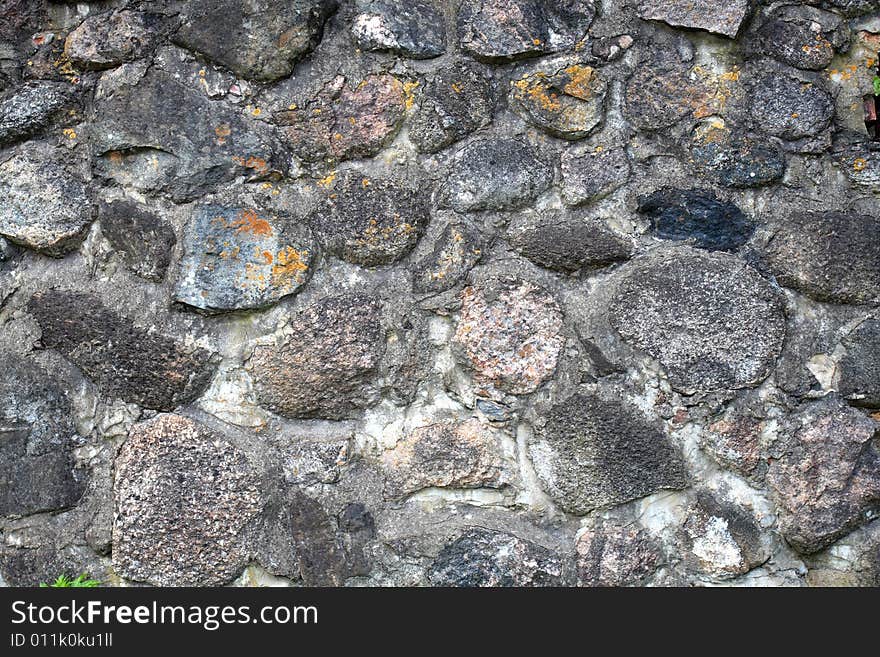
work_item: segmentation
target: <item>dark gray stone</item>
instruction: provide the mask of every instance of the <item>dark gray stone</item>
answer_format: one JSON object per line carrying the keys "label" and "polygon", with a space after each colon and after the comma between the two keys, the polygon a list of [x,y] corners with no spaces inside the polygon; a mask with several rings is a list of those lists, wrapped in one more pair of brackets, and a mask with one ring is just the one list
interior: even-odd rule
{"label": "dark gray stone", "polygon": [[849,29],[841,18],[836,14],[805,6],[784,6],[774,11],[766,22],[757,30],[754,40],[756,50],[789,65],[806,70],[822,70],[830,65],[836,50],[845,49],[849,42]]}
{"label": "dark gray stone", "polygon": [[386,0],[357,0],[357,12],[352,27],[352,32],[355,42],[360,48],[370,51],[389,51],[417,59],[427,59],[440,56],[445,52],[446,45],[445,32],[445,18],[433,1],[417,0],[403,3]]}
{"label": "dark gray stone", "polygon": [[485,241],[479,231],[463,221],[447,224],[438,238],[431,252],[413,265],[413,289],[420,293],[435,293],[450,289],[462,281],[470,270],[482,257],[485,246]]}
{"label": "dark gray stone", "polygon": [[44,128],[65,111],[77,107],[78,102],[75,88],[65,82],[37,81],[27,83],[15,89],[13,93],[0,102],[0,147],[29,137]]}
{"label": "dark gray stone", "polygon": [[625,148],[613,148],[607,149],[590,146],[585,148],[573,147],[566,150],[561,157],[562,185],[562,197],[567,205],[578,206],[593,202],[607,196],[626,184],[631,175],[631,164]]}
{"label": "dark gray stone", "polygon": [[880,409],[880,320],[868,318],[844,338],[842,342],[846,352],[839,364],[840,371],[839,392],[854,405]]}
{"label": "dark gray stone", "polygon": [[102,234],[114,249],[122,253],[127,267],[141,278],[155,282],[162,282],[170,262],[176,238],[173,228],[159,216],[146,207],[130,201],[114,201],[108,203],[102,202],[99,206],[98,215]]}
{"label": "dark gray stone", "polygon": [[786,157],[781,147],[771,142],[750,136],[732,134],[729,130],[722,128],[715,128],[711,126],[707,129],[696,131],[691,144],[691,157],[698,171],[727,187],[736,188],[754,188],[764,186],[781,180],[786,171]]}
{"label": "dark gray stone", "polygon": [[834,114],[834,104],[831,96],[818,81],[806,81],[790,76],[784,71],[773,71],[760,76],[752,83],[749,95],[750,111],[751,116],[759,130],[770,135],[793,141],[803,138],[816,136],[828,127]]}
{"label": "dark gray stone", "polygon": [[702,0],[698,3],[691,0],[638,0],[638,13],[643,19],[663,21],[671,26],[702,30],[736,39],[742,25],[750,15],[752,8],[751,0]]}
{"label": "dark gray stone", "polygon": [[121,10],[88,16],[79,26],[69,33],[65,41],[65,53],[77,66],[88,69],[102,69],[111,68],[147,55],[152,49],[164,30],[166,22],[162,15],[128,10]]}

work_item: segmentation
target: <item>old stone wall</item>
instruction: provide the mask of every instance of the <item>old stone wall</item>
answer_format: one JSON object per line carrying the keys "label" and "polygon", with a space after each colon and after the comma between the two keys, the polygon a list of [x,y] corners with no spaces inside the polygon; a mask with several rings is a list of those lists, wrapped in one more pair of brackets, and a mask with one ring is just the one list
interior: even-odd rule
{"label": "old stone wall", "polygon": [[880,1],[771,2],[746,0],[191,0],[0,0],[0,576],[7,585],[27,585],[84,573],[111,585],[877,585],[880,580],[880,145],[869,122],[880,43]]}

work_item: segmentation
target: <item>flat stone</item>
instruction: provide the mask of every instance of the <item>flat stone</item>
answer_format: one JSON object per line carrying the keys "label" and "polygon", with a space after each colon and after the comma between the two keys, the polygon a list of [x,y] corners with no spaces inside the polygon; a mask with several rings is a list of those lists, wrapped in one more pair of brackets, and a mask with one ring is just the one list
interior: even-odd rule
{"label": "flat stone", "polygon": [[619,401],[606,401],[593,396],[576,394],[554,406],[542,416],[529,447],[529,452],[542,487],[559,507],[568,513],[583,515],[597,508],[613,506],[646,496],[664,489],[684,489],[688,484],[688,474],[681,456],[658,425],[652,425],[636,408]]}
{"label": "flat stone", "polygon": [[583,139],[602,124],[604,117],[604,109],[607,84],[602,75],[590,66],[576,64],[557,71],[541,71],[526,75],[512,82],[510,98],[512,108],[528,122],[556,137],[571,140]]}
{"label": "flat stone", "polygon": [[355,42],[361,49],[369,51],[389,51],[416,59],[429,59],[442,55],[446,50],[445,27],[445,18],[432,1],[417,0],[403,4],[389,0],[358,0],[356,5],[358,13],[354,19],[351,30]]}
{"label": "flat stone", "polygon": [[629,157],[624,148],[612,148],[608,149],[592,146],[585,147],[575,146],[566,150],[561,157],[562,187],[561,191],[564,202],[571,206],[578,206],[594,202],[611,194],[626,184],[630,178],[632,169]]}
{"label": "flat stone", "polygon": [[146,55],[151,50],[164,27],[165,19],[161,15],[128,10],[121,10],[88,16],[79,26],[69,33],[65,41],[64,52],[78,67],[89,69],[102,69],[111,68]]}
{"label": "flat stone", "polygon": [[169,264],[176,241],[175,233],[171,225],[147,207],[130,201],[120,200],[107,203],[103,202],[99,204],[98,215],[102,234],[115,250],[122,253],[126,266],[139,277],[155,282],[162,282]]}
{"label": "flat stone", "polygon": [[86,473],[77,466],[73,451],[81,442],[73,423],[71,406],[65,390],[46,372],[36,364],[9,354],[0,354],[6,376],[0,378],[0,516],[35,514],[74,506],[80,499],[86,486]]}
{"label": "flat stone", "polygon": [[418,151],[425,153],[436,153],[490,123],[492,119],[493,104],[489,82],[478,66],[472,63],[461,61],[437,71],[425,86],[417,106],[410,121],[409,138]]}
{"label": "flat stone", "polygon": [[551,167],[540,158],[532,147],[516,139],[485,139],[470,143],[454,155],[450,171],[445,181],[445,200],[452,208],[461,212],[514,209],[528,205],[550,186],[553,176]]}
{"label": "flat stone", "polygon": [[791,141],[816,136],[829,126],[834,115],[834,104],[831,95],[816,82],[806,82],[779,71],[774,71],[759,78],[753,82],[749,95],[750,101],[750,113],[759,131]]}
{"label": "flat stone", "polygon": [[36,293],[28,304],[28,312],[35,318],[42,332],[41,342],[44,347],[55,350],[75,365],[108,397],[116,397],[149,409],[169,410],[197,399],[209,384],[217,364],[208,350],[186,345],[174,338],[137,327],[129,320],[111,311],[94,295],[58,290]]}
{"label": "flat stone", "polygon": [[839,15],[806,6],[784,6],[773,12],[769,20],[758,29],[754,38],[756,50],[794,67],[807,70],[822,70],[830,65],[836,50],[845,48],[849,42],[849,30]]}
{"label": "flat stone", "polygon": [[531,393],[554,374],[564,340],[561,334],[563,314],[556,300],[545,290],[529,282],[513,278],[493,280],[479,286],[466,287],[461,294],[462,305],[452,342],[452,347],[457,359],[473,372],[475,385],[489,389],[493,388],[518,395]]}
{"label": "flat stone", "polygon": [[255,384],[258,402],[267,409],[289,418],[308,418],[343,419],[355,415],[359,410],[373,405],[378,399],[374,384],[385,348],[384,332],[380,324],[381,305],[373,298],[357,294],[322,298],[306,306],[291,320],[288,335],[280,345],[262,344],[256,347],[247,365]]}
{"label": "flat stone", "polygon": [[700,30],[733,38],[737,36],[742,25],[750,15],[752,8],[750,0],[699,0],[695,2],[691,0],[638,0],[638,15],[647,20],[658,20],[674,27],[681,27]]}
{"label": "flat stone", "polygon": [[650,583],[657,570],[665,563],[665,558],[657,541],[643,529],[632,525],[625,525],[612,521],[596,522],[579,536],[576,544],[578,579],[579,586],[596,587],[625,587],[644,586]]}
{"label": "flat stone", "polygon": [[460,46],[464,51],[479,59],[491,62],[504,62],[572,49],[585,35],[596,13],[593,2],[586,0],[464,0],[459,9],[457,27]]}
{"label": "flat stone", "polygon": [[78,247],[94,217],[91,195],[82,179],[58,164],[69,156],[42,144],[26,144],[19,148],[10,159],[0,165],[0,234],[11,242],[53,257],[60,257]]}
{"label": "flat stone", "polygon": [[677,390],[689,393],[699,390],[734,389],[752,387],[762,382],[771,371],[782,348],[786,329],[783,294],[745,263],[730,255],[680,248],[634,262],[627,267],[627,274],[614,295],[609,310],[609,322],[626,342],[656,359],[665,368],[671,384]]}
{"label": "flat stone", "polygon": [[880,320],[868,319],[859,325],[843,339],[842,343],[846,351],[839,364],[840,378],[838,390],[853,405],[880,409]]}
{"label": "flat stone", "polygon": [[767,263],[781,285],[794,289],[816,300],[840,303],[867,303],[880,297],[880,242],[869,237],[880,232],[880,218],[852,213],[828,212],[824,213],[799,213],[785,218],[774,225],[774,236],[764,251]]}
{"label": "flat stone", "polygon": [[4,146],[24,139],[40,131],[65,111],[77,107],[78,103],[75,88],[65,82],[33,81],[22,85],[0,102],[0,146]]}
{"label": "flat stone", "polygon": [[413,265],[413,288],[418,293],[433,293],[449,290],[462,281],[469,271],[482,258],[485,242],[478,230],[463,222],[454,222],[446,225],[430,253]]}
{"label": "flat stone", "polygon": [[424,190],[416,189],[396,180],[368,177],[357,172],[349,172],[324,188],[322,201],[310,216],[309,222],[327,252],[348,262],[368,267],[395,263],[413,250],[430,220],[430,200]]}
{"label": "flat stone", "polygon": [[259,479],[246,457],[229,439],[202,424],[178,415],[162,414],[153,419],[134,426],[116,458],[114,470],[114,492],[115,514],[112,552],[114,568],[126,578],[159,586],[216,586],[226,584],[239,574],[247,564],[246,528],[260,513],[265,502]]}
{"label": "flat stone", "polygon": [[780,512],[779,525],[785,540],[801,553],[812,553],[822,549],[866,521],[866,512],[880,504],[880,453],[877,448],[878,424],[860,411],[849,408],[832,400],[815,405],[794,418],[792,428],[787,432],[780,457],[771,463],[767,481],[776,496]]}
{"label": "flat stone", "polygon": [[639,200],[638,211],[650,218],[652,234],[661,239],[687,242],[699,248],[711,251],[733,251],[738,249],[750,239],[755,229],[755,222],[748,217],[733,203],[722,201],[711,190],[682,190],[665,188]]}
{"label": "flat stone", "polygon": [[291,75],[296,63],[319,43],[322,37],[324,23],[337,7],[336,0],[291,0],[282,4],[271,0],[253,0],[243,3],[238,0],[192,0],[184,6],[182,27],[171,37],[178,45],[201,53],[210,59],[229,68],[242,77],[263,82],[270,82]]}
{"label": "flat stone", "polygon": [[196,207],[186,230],[179,273],[174,293],[174,300],[207,312],[220,312],[263,308],[299,291],[309,278],[316,255],[316,249],[309,230],[288,217],[280,217],[252,207],[234,207],[210,204]]}
{"label": "flat stone", "polygon": [[583,270],[592,270],[628,259],[632,253],[632,245],[614,233],[599,219],[573,216],[564,211],[545,210],[541,211],[527,211],[515,217],[509,225],[505,238],[513,249],[535,264],[549,269],[571,273]]}
{"label": "flat stone", "polygon": [[368,75],[361,83],[352,88],[341,75],[328,82],[318,94],[303,107],[278,112],[275,118],[293,151],[303,160],[314,161],[323,159],[336,161],[373,156],[389,144],[402,126],[410,94],[401,80],[389,74]]}
{"label": "flat stone", "polygon": [[428,571],[428,579],[433,586],[456,587],[527,587],[562,585],[565,564],[556,553],[542,546],[509,533],[479,528],[471,528],[441,550]]}
{"label": "flat stone", "polygon": [[715,127],[711,123],[707,126],[701,126],[696,129],[691,144],[691,159],[699,172],[713,179],[722,185],[733,188],[756,188],[774,183],[782,179],[786,170],[786,159],[782,148],[764,139],[758,139],[750,136],[735,134],[723,127]]}
{"label": "flat stone", "polygon": [[459,423],[449,421],[414,429],[391,449],[382,453],[381,462],[386,475],[385,494],[388,499],[399,498],[427,488],[471,489],[476,488],[501,488],[514,482],[516,477],[515,460],[507,451],[500,431],[488,427],[475,418]]}

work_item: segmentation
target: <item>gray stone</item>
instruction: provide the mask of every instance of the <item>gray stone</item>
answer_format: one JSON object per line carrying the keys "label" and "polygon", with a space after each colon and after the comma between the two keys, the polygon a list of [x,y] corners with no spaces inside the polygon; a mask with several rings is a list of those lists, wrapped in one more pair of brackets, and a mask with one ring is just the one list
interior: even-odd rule
{"label": "gray stone", "polygon": [[783,6],[772,13],[769,19],[758,29],[754,38],[756,50],[789,65],[806,70],[822,70],[830,65],[836,50],[845,49],[849,42],[849,29],[841,18],[836,14],[805,6]]}
{"label": "gray stone", "polygon": [[592,146],[585,147],[571,147],[564,152],[561,158],[562,184],[562,197],[567,205],[578,206],[593,202],[607,196],[626,184],[631,175],[631,164],[625,148],[612,148],[608,149]]}
{"label": "gray stone", "polygon": [[838,391],[854,405],[880,409],[880,320],[868,318],[844,338],[842,343],[846,351],[839,364],[840,378]]}
{"label": "gray stone", "polygon": [[215,586],[225,584],[237,576],[247,563],[246,528],[260,514],[265,503],[265,496],[258,476],[244,454],[227,438],[203,425],[179,415],[163,414],[135,426],[117,455],[114,471],[114,499],[116,511],[113,529],[113,562],[115,570],[129,579],[161,586]]}
{"label": "gray stone", "polygon": [[770,269],[781,285],[792,288],[816,300],[840,303],[867,303],[880,297],[880,241],[869,238],[880,231],[880,218],[852,213],[828,212],[824,213],[799,213],[787,216],[773,226],[774,236],[765,249],[765,256]]}
{"label": "gray stone", "polygon": [[195,207],[184,237],[184,250],[174,294],[174,300],[204,311],[217,312],[263,308],[299,291],[309,278],[316,255],[316,248],[309,230],[289,217],[280,217],[255,207],[231,207],[224,205],[211,204]]}
{"label": "gray stone", "polygon": [[298,441],[293,444],[285,451],[282,463],[286,481],[296,486],[304,487],[319,484],[328,484],[335,483],[340,479],[342,467],[348,462],[350,449],[349,440],[334,440],[328,442]]}
{"label": "gray stone", "polygon": [[781,350],[785,334],[784,300],[782,293],[743,262],[727,254],[701,252],[686,248],[679,248],[632,262],[614,296],[608,312],[611,325],[625,341],[658,360],[665,369],[673,388],[685,392],[752,387],[763,381],[770,372]]}
{"label": "gray stone", "polygon": [[43,347],[55,350],[78,367],[107,397],[117,397],[150,409],[169,410],[197,399],[211,381],[216,365],[213,355],[205,349],[185,345],[174,338],[137,327],[129,320],[111,311],[94,295],[58,290],[36,293],[28,304],[28,311],[36,320],[41,330]]}
{"label": "gray stone", "polygon": [[354,171],[345,174],[324,188],[322,201],[309,217],[309,222],[326,251],[342,260],[367,267],[391,264],[400,260],[414,248],[430,220],[429,198],[423,191],[392,179],[374,178]]}
{"label": "gray stone", "polygon": [[20,86],[0,103],[0,146],[4,146],[24,139],[38,132],[67,110],[76,108],[78,103],[75,89],[67,83],[47,81],[34,81]]}
{"label": "gray stone", "polygon": [[516,139],[486,139],[470,143],[455,154],[443,191],[445,200],[453,209],[463,212],[490,210],[515,209],[529,204],[552,184],[552,169],[535,151],[532,147]]}
{"label": "gray stone", "polygon": [[752,8],[750,0],[701,0],[697,2],[690,0],[638,0],[638,12],[641,17],[648,20],[659,20],[672,26],[702,30],[736,39],[742,25],[750,15]]}
{"label": "gray stone", "polygon": [[15,151],[10,159],[0,165],[0,235],[12,242],[54,257],[60,257],[77,247],[94,218],[91,193],[81,178],[63,167],[60,163],[69,156],[42,144],[26,144]]}
{"label": "gray stone", "polygon": [[110,571],[89,547],[81,545],[58,545],[55,541],[57,536],[47,536],[43,544],[35,547],[21,547],[0,543],[0,573],[8,586],[37,587],[43,584],[50,584],[63,574],[70,580],[84,574],[105,584],[110,578]]}
{"label": "gray stone", "polygon": [[485,242],[480,232],[465,222],[454,222],[447,224],[435,243],[430,253],[413,265],[413,289],[420,293],[434,293],[451,289],[461,282],[470,270],[482,258]]}
{"label": "gray stone", "polygon": [[515,587],[558,586],[564,583],[564,564],[561,558],[551,550],[532,542],[524,540],[510,533],[479,528],[471,528],[441,550],[431,566],[427,577],[433,586],[454,587]]}
{"label": "gray stone", "polygon": [[80,25],[69,33],[65,41],[64,52],[77,66],[88,69],[100,69],[111,68],[144,56],[149,53],[163,30],[165,22],[161,15],[128,10],[121,10],[88,16]]}
{"label": "gray stone", "polygon": [[355,42],[360,48],[370,51],[389,51],[417,59],[428,59],[442,55],[446,50],[445,27],[445,18],[433,2],[422,0],[404,3],[395,2],[388,0],[357,0],[357,12],[352,25],[352,32]]}
{"label": "gray stone", "polygon": [[783,150],[777,144],[750,136],[734,134],[729,129],[715,127],[711,123],[706,127],[698,127],[694,134],[691,144],[691,158],[698,171],[727,187],[738,188],[754,188],[764,186],[781,180],[786,171],[786,159]]}
{"label": "gray stone", "polygon": [[380,323],[381,306],[375,299],[358,293],[321,299],[306,306],[291,320],[288,335],[280,345],[262,343],[256,347],[247,365],[254,380],[259,403],[270,410],[288,418],[309,418],[343,419],[355,415],[359,410],[373,405],[378,399],[374,383],[385,348],[384,332]]}
{"label": "gray stone", "polygon": [[826,0],[820,3],[823,7],[834,10],[838,10],[844,15],[849,17],[858,16],[872,12],[876,12],[878,8],[877,0]]}
{"label": "gray stone", "polygon": [[210,59],[229,68],[242,77],[264,82],[270,82],[291,75],[296,63],[319,43],[323,34],[324,23],[337,7],[336,0],[292,0],[280,3],[269,0],[250,0],[246,4],[236,0],[192,0],[184,7],[182,27],[171,37],[175,43],[203,54]]}
{"label": "gray stone", "polygon": [[663,489],[684,489],[688,484],[688,474],[681,456],[660,428],[648,422],[636,408],[619,401],[606,401],[594,396],[576,394],[554,406],[543,415],[529,446],[529,452],[542,486],[556,504],[569,513],[583,515],[597,508],[613,506],[649,495]]}
{"label": "gray stone", "polygon": [[590,587],[623,587],[644,586],[651,583],[656,572],[666,562],[659,543],[644,530],[631,524],[627,525],[612,521],[600,521],[594,523],[578,537],[576,545],[578,576],[578,585]]}
{"label": "gray stone", "polygon": [[124,201],[100,202],[98,214],[102,234],[116,251],[121,252],[128,268],[142,278],[155,282],[162,282],[170,262],[176,238],[173,228],[159,216],[146,207],[133,202]]}
{"label": "gray stone", "polygon": [[831,95],[823,89],[819,81],[805,81],[787,74],[783,71],[773,71],[761,76],[753,82],[749,95],[750,113],[759,131],[791,141],[816,136],[828,127],[834,114],[834,104]]}

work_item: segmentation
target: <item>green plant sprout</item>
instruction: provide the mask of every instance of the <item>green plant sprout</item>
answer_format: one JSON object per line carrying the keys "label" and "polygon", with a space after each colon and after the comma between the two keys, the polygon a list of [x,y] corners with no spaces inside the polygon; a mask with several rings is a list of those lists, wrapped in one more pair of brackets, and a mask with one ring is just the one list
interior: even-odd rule
{"label": "green plant sprout", "polygon": [[875,75],[873,78],[873,85],[874,95],[876,96],[880,96],[880,76]]}
{"label": "green plant sprout", "polygon": [[60,575],[52,584],[40,583],[40,588],[47,588],[51,587],[56,588],[65,588],[70,587],[77,588],[82,587],[86,588],[99,587],[100,583],[98,580],[90,579],[88,575],[82,574],[74,579],[69,579],[64,575]]}

